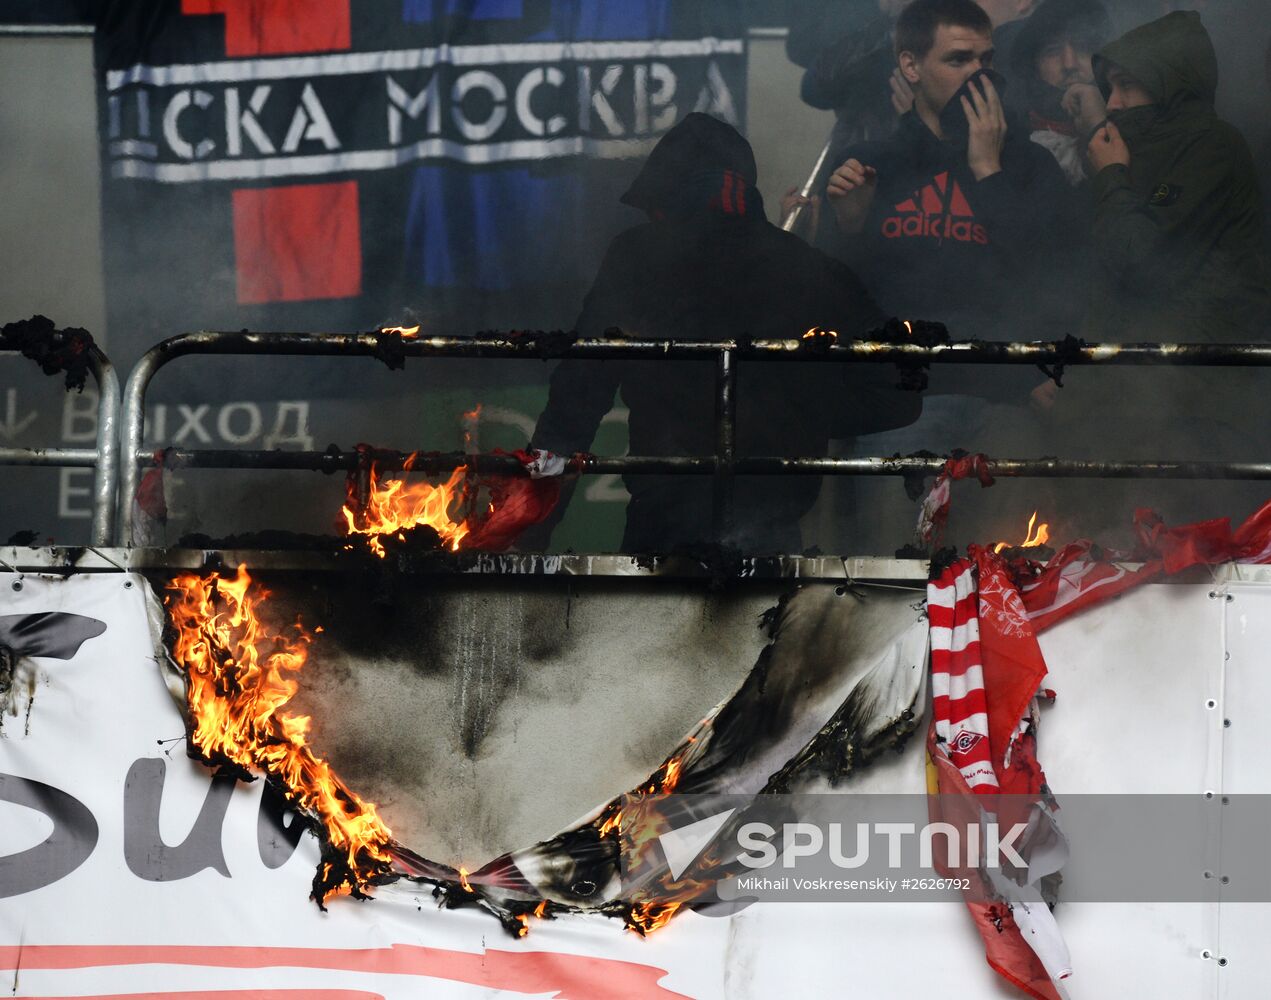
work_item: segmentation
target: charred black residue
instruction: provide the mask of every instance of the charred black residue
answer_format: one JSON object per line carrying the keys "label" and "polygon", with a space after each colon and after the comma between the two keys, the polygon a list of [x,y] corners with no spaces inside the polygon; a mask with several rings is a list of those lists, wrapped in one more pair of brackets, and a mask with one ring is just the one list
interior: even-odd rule
{"label": "charred black residue", "polygon": [[0,733],[3,733],[4,716],[10,709],[12,693],[15,676],[17,657],[14,651],[6,645],[0,645]]}
{"label": "charred black residue", "polygon": [[30,319],[6,324],[0,328],[0,349],[17,351],[38,364],[46,375],[65,373],[66,390],[82,391],[89,372],[95,343],[90,333],[82,328],[58,329],[50,318],[37,314]]}
{"label": "charred black residue", "polygon": [[[575,344],[578,338],[576,333],[557,330],[555,331],[512,331],[501,336],[504,342],[538,356],[545,360],[563,357]],[[607,338],[622,337],[621,330],[611,329],[604,332]],[[482,334],[478,336],[488,336],[491,334]]]}

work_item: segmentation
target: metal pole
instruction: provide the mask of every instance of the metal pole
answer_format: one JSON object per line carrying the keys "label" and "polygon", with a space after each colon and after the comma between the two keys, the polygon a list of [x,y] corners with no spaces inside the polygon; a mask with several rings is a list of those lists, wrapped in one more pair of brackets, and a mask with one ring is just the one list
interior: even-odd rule
{"label": "metal pole", "polygon": [[141,452],[144,420],[144,399],[146,387],[158,368],[169,360],[164,349],[169,342],[164,342],[145,354],[134,367],[127,380],[123,395],[119,429],[121,449],[124,457],[119,476],[120,485],[117,519],[116,545],[133,546],[132,505],[140,480],[139,463],[149,458]]}
{"label": "metal pole", "polygon": [[98,465],[98,451],[90,449],[43,449],[1,448],[0,453],[0,465],[52,467],[92,467]]}
{"label": "metal pole", "polygon": [[[833,133],[831,133],[820,153],[807,179],[799,192],[801,198],[810,198],[817,189],[819,179],[831,151],[833,140]],[[780,228],[787,232],[793,232],[800,222],[805,205],[801,203],[794,206],[781,223]]]}
{"label": "metal pole", "polygon": [[90,364],[99,389],[97,456],[93,493],[94,500],[91,533],[93,546],[111,545],[115,521],[115,509],[119,488],[119,457],[120,445],[117,426],[120,404],[120,388],[117,375],[109,359],[99,350],[94,347]]}
{"label": "metal pole", "polygon": [[734,351],[724,350],[718,355],[716,375],[716,475],[713,502],[713,516],[714,536],[718,543],[724,544],[733,531],[735,510],[734,467],[736,456],[736,413],[737,369]]}
{"label": "metal pole", "polygon": [[[1048,459],[988,459],[987,468],[997,478],[1098,478],[1271,480],[1271,463],[1221,463],[1211,462],[1066,460]],[[815,475],[880,477],[913,475],[934,476],[943,470],[947,459],[934,457],[803,458],[747,457],[733,459],[731,474],[748,476]],[[358,470],[363,453],[352,451],[304,452],[168,449],[164,457],[169,467],[210,468],[246,470],[259,469],[333,472]],[[569,471],[583,475],[628,474],[719,475],[721,464],[719,457],[659,456],[586,457],[575,459]],[[418,454],[411,463],[412,471],[434,475],[446,474],[463,465],[482,475],[524,475],[524,469],[513,455],[474,455],[452,452]],[[402,470],[410,453],[388,451],[371,453],[374,463],[384,471]],[[151,461],[150,452],[137,452],[138,463]],[[87,465],[94,452],[77,453]],[[29,464],[58,464],[51,461],[37,461]]]}
{"label": "metal pole", "polygon": [[[402,339],[395,347],[406,358],[471,358],[677,360],[715,360],[723,349],[733,351],[737,361],[764,360],[798,362],[821,359],[847,363],[939,363],[1011,365],[1153,365],[1271,367],[1271,343],[1089,344],[1078,342],[1021,342],[967,341],[925,345],[893,340],[838,340],[832,347],[801,339],[751,339],[744,337],[707,341],[594,338],[494,332],[475,337],[422,337]],[[252,333],[208,331],[179,335],[157,345],[139,362],[153,372],[176,358],[189,354],[384,357],[383,338],[377,334]]]}

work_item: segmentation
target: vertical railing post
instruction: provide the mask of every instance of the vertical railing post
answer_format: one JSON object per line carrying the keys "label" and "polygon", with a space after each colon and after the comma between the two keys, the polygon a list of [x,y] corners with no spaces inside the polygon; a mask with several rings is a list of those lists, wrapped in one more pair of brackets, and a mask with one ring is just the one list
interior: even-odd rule
{"label": "vertical railing post", "polygon": [[99,392],[97,458],[93,491],[93,511],[91,529],[92,544],[96,546],[110,545],[114,539],[116,514],[119,492],[119,471],[120,447],[117,424],[120,406],[120,387],[117,375],[111,363],[101,351],[94,347],[90,357],[90,365],[98,385]]}
{"label": "vertical railing post", "polygon": [[733,468],[736,456],[736,395],[737,383],[736,356],[732,349],[723,349],[717,357],[716,385],[716,468],[713,503],[714,535],[716,542],[723,544],[730,535],[734,525],[735,504]]}

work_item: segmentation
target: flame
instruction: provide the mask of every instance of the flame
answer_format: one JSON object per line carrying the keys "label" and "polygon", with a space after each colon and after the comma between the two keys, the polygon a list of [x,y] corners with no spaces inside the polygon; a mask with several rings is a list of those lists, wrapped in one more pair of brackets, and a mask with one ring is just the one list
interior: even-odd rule
{"label": "flame", "polygon": [[999,542],[995,544],[993,549],[994,553],[999,553],[1008,548],[1025,548],[1038,547],[1046,544],[1050,540],[1049,523],[1042,523],[1034,528],[1039,512],[1034,511],[1028,522],[1028,528],[1025,541],[1017,545],[1007,542]]}
{"label": "flame", "polygon": [[165,602],[177,633],[172,656],[186,670],[190,741],[206,761],[262,771],[281,783],[292,805],[321,823],[332,853],[325,852],[314,890],[320,904],[328,893],[346,891],[360,896],[373,879],[390,871],[392,834],[371,803],[362,801],[306,743],[310,719],[283,711],[300,686],[295,677],[305,663],[312,638],[298,622],[280,632],[271,631],[256,614],[269,595],[253,585],[245,566],[240,565],[235,576],[183,574],[173,579]]}
{"label": "flame", "polygon": [[644,936],[649,934],[666,925],[682,905],[678,902],[643,902],[634,904],[628,916],[626,926]]}
{"label": "flame", "polygon": [[838,331],[829,330],[825,330],[814,326],[801,336],[804,340],[822,337],[838,338]]}
{"label": "flame", "polygon": [[461,885],[465,892],[471,893],[475,893],[475,891],[470,884],[468,878],[469,873],[462,865],[459,869],[459,880]]}
{"label": "flame", "polygon": [[417,337],[421,330],[421,325],[416,325],[412,327],[388,327],[382,328],[380,332],[387,335],[396,334],[405,339],[409,339]]}
{"label": "flame", "polygon": [[913,332],[912,322],[905,320],[903,324],[908,334],[912,336]]}
{"label": "flame", "polygon": [[619,829],[623,816],[623,809],[616,809],[601,825],[598,830],[599,837],[604,838],[614,831]]}
{"label": "flame", "polygon": [[514,917],[521,924],[516,930],[517,937],[523,937],[527,936],[529,929],[529,923],[530,915],[541,920],[545,917],[549,905],[548,900],[544,899],[535,907],[531,914],[518,914]]}
{"label": "flame", "polygon": [[[342,511],[349,535],[366,535],[372,551],[381,558],[387,556],[378,536],[398,534],[421,525],[432,527],[451,551],[457,551],[463,539],[471,530],[467,518],[457,521],[451,516],[450,507],[464,499],[466,466],[455,469],[445,484],[438,486],[427,483],[406,484],[402,479],[380,480],[374,468],[371,469],[369,502],[364,513],[358,514],[347,502]],[[407,470],[413,464],[415,457],[413,453],[405,463]]]}

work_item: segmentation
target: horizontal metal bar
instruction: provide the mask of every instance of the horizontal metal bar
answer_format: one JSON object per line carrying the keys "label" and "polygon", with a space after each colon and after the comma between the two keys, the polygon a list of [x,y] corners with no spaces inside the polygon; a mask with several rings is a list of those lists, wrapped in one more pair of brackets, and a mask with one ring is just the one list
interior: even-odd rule
{"label": "horizontal metal bar", "polygon": [[1271,343],[1225,344],[1080,344],[1064,342],[1018,342],[972,341],[932,345],[873,340],[825,342],[825,338],[772,340],[731,339],[703,341],[573,337],[563,334],[484,333],[474,337],[399,337],[380,334],[256,333],[237,331],[202,331],[169,338],[151,351],[163,363],[185,354],[324,356],[384,356],[387,351],[410,359],[427,357],[529,359],[714,360],[721,352],[732,351],[741,360],[873,362],[992,364],[1271,366]]}
{"label": "horizontal metal bar", "polygon": [[[0,565],[24,572],[54,571],[107,572],[160,570],[200,570],[246,564],[252,571],[348,572],[351,559],[360,558],[342,550],[343,538],[331,537],[332,551],[291,550],[156,548],[0,547]],[[558,554],[457,552],[436,551],[409,558],[393,568],[408,575],[460,577],[594,577],[699,579],[719,574],[719,567],[708,567],[690,557],[605,554]],[[848,573],[853,581],[925,583],[928,570],[926,561],[871,557],[793,556],[741,557],[728,567],[735,578],[746,580],[787,579],[843,581]]]}
{"label": "horizontal metal bar", "polygon": [[30,24],[4,23],[0,26],[0,37],[10,36],[15,37],[92,37],[95,28],[90,24]]}
{"label": "horizontal metal bar", "polygon": [[[471,455],[459,452],[418,454],[396,451],[347,451],[305,452],[169,449],[164,453],[169,466],[188,468],[306,470],[332,473],[354,471],[369,457],[384,471],[401,471],[410,460],[411,471],[432,474],[446,473],[465,465],[482,474],[524,475],[524,468],[513,455]],[[987,464],[992,475],[1002,478],[1071,478],[1271,480],[1271,463],[1237,463],[1154,461],[1093,461],[1046,459],[990,459]],[[771,476],[788,475],[879,476],[936,475],[944,469],[946,458],[934,457],[803,458],[743,457],[731,464],[734,475]],[[714,457],[650,456],[595,457],[576,456],[570,470],[581,475],[634,474],[715,475],[720,465]],[[154,461],[150,452],[137,452],[138,463]]]}
{"label": "horizontal metal bar", "polygon": [[[115,573],[157,571],[196,571],[247,564],[250,570],[348,574],[350,554],[342,551],[232,549],[67,547],[57,546],[34,547],[0,546],[0,568],[26,573],[56,572]],[[550,577],[620,578],[633,580],[718,578],[720,567],[708,567],[689,557],[603,554],[455,553],[441,551],[397,565],[394,570],[411,576],[452,578],[460,586],[463,578]],[[792,556],[743,557],[731,566],[733,578],[741,581],[788,580],[925,585],[929,564],[924,560],[878,557]],[[1271,584],[1271,565],[1227,564],[1202,568],[1205,585],[1235,582]],[[1162,579],[1161,584],[1196,584],[1195,573]],[[1121,566],[1133,572],[1141,564],[1121,562]],[[333,548],[342,540],[332,538]]]}
{"label": "horizontal metal bar", "polygon": [[71,467],[92,467],[98,464],[98,451],[90,449],[63,449],[59,448],[39,449],[0,448],[0,465]]}
{"label": "horizontal metal bar", "polygon": [[[929,346],[887,341],[829,341],[826,337],[757,341],[742,337],[721,341],[645,340],[618,337],[582,338],[563,333],[490,332],[472,338],[407,336],[383,331],[360,334],[222,331],[200,331],[170,337],[147,352],[130,373],[123,395],[119,434],[125,460],[120,471],[119,540],[129,544],[132,533],[132,504],[139,480],[139,463],[150,459],[141,449],[146,388],[157,371],[176,358],[191,354],[375,357],[396,368],[408,357],[535,359],[715,360],[729,352],[735,360],[871,362],[917,365],[937,363],[1054,365],[1128,365],[1271,366],[1271,344],[1086,345],[1072,339],[1051,343],[1010,343],[977,341]],[[1236,472],[1226,466],[1216,473],[1185,470],[1177,464],[1151,463],[1152,472],[1116,471],[1113,463],[1099,463],[1099,471],[1059,471],[1053,462],[1044,472],[1002,471],[1003,475],[1153,476],[1157,478],[1264,478],[1259,465]],[[587,472],[726,472],[717,461],[682,459],[627,459],[623,466],[603,459],[589,464]],[[830,464],[810,465],[806,459],[793,469],[785,459],[780,471],[816,474],[893,475],[917,471],[885,460],[854,460],[866,463],[856,468],[842,465],[845,460],[819,460]],[[767,469],[735,467],[735,474],[767,474]],[[333,472],[330,461],[315,467]],[[692,466],[693,462],[711,461],[710,466]]]}

